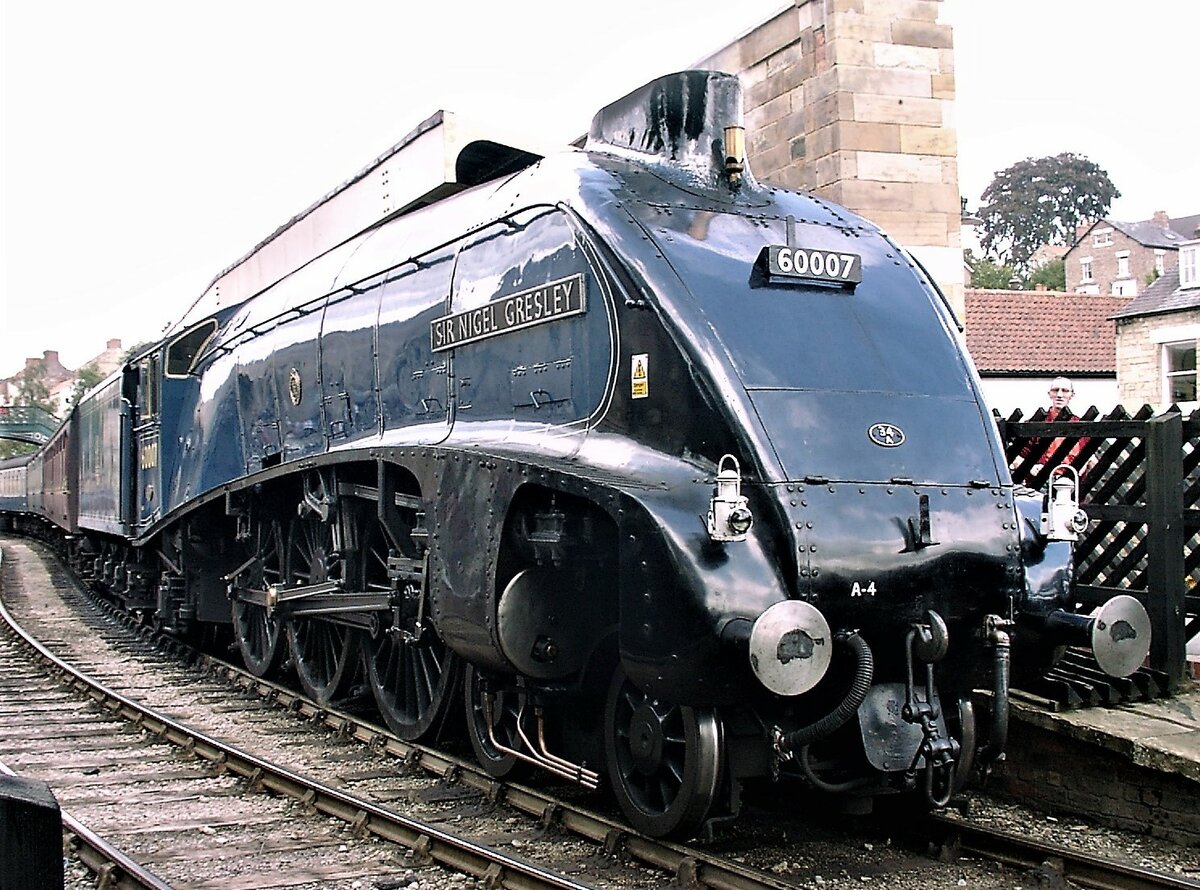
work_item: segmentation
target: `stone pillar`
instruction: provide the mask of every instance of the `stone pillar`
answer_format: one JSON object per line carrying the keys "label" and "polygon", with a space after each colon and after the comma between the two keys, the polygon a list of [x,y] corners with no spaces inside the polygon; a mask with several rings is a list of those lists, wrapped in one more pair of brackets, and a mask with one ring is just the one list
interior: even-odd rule
{"label": "stone pillar", "polygon": [[810,192],[843,205],[874,222],[916,255],[935,277],[961,320],[964,304],[956,134],[953,122],[955,92],[952,28],[943,18],[942,0],[794,0],[796,4],[695,66],[738,74],[745,90],[749,164],[757,179],[776,186]]}

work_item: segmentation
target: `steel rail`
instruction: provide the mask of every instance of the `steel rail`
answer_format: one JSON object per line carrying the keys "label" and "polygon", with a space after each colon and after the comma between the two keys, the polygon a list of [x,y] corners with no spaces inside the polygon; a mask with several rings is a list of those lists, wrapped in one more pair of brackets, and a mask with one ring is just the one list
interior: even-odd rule
{"label": "steel rail", "polygon": [[440,779],[473,789],[494,804],[503,804],[537,819],[545,826],[558,827],[602,847],[608,855],[622,853],[638,861],[673,875],[679,886],[731,890],[786,890],[795,886],[769,875],[671,842],[643,835],[622,823],[530,787],[493,778],[474,763],[420,744],[403,741],[385,728],[355,715],[321,706],[285,685],[254,676],[234,664],[198,651],[174,638],[166,637],[139,623],[110,601],[91,595],[93,603],[137,633],[160,640],[177,656],[190,658],[196,667],[228,683],[240,691],[251,693],[316,725],[322,725],[342,737],[363,743],[376,752],[389,754],[409,766],[421,768]]}
{"label": "steel rail", "polygon": [[432,748],[402,740],[383,727],[347,713],[322,707],[287,687],[255,676],[218,658],[199,653],[196,665],[243,691],[250,692],[313,723],[321,724],[343,737],[358,741],[378,752],[390,754],[409,766],[418,766],[438,778],[472,788],[492,802],[509,806],[541,821],[542,825],[559,827],[603,847],[607,854],[623,853],[643,863],[675,875],[680,886],[710,888],[714,890],[787,890],[795,885],[675,843],[642,835],[624,824],[544,792],[519,784],[493,779],[477,765]]}
{"label": "steel rail", "polygon": [[111,690],[60,659],[23,629],[0,601],[0,614],[10,634],[74,687],[111,712],[126,719],[150,733],[214,764],[218,770],[245,778],[252,790],[268,790],[296,799],[317,812],[343,819],[357,830],[366,831],[412,850],[418,861],[433,861],[484,880],[488,886],[525,890],[594,890],[588,885],[398,813],[306,777],[201,733]]}
{"label": "steel rail", "polygon": [[[64,843],[99,880],[99,886],[121,890],[172,890],[172,885],[164,881],[64,810],[60,809]],[[10,776],[19,775],[5,764],[0,761],[0,773]]]}
{"label": "steel rail", "polygon": [[1012,834],[943,814],[933,814],[930,818],[935,826],[946,833],[951,847],[972,852],[1006,864],[1030,868],[1048,865],[1061,878],[1096,890],[1195,890],[1200,887],[1200,882],[1180,876],[1125,864],[1048,842]]}

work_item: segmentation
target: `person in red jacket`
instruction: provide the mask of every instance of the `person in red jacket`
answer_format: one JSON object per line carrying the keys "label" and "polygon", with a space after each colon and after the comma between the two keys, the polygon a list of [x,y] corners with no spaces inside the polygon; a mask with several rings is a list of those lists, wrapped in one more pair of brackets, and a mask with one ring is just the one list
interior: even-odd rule
{"label": "person in red jacket", "polygon": [[[1088,442],[1087,438],[1081,438],[1067,451],[1066,440],[1063,436],[1054,439],[1048,449],[1037,458],[1039,462],[1030,467],[1030,482],[1039,486],[1043,483],[1048,470],[1062,464],[1073,465]],[[1069,403],[1074,394],[1073,383],[1067,377],[1057,377],[1051,382],[1048,394],[1051,401],[1043,422],[1066,421],[1076,421],[1080,419],[1069,409]],[[1040,439],[1035,437],[1029,440],[1020,453],[1020,466],[1024,464],[1041,443]],[[1082,476],[1084,468],[1079,468]]]}

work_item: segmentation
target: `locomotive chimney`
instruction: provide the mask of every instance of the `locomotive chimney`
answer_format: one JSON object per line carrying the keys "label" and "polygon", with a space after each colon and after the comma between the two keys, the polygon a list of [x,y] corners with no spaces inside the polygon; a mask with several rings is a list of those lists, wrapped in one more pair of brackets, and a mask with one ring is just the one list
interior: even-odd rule
{"label": "locomotive chimney", "polygon": [[661,77],[600,110],[593,119],[585,146],[586,150],[637,158],[640,162],[655,165],[657,174],[689,186],[727,191],[753,181],[746,163],[745,134],[741,85],[736,76],[719,72],[692,70]]}

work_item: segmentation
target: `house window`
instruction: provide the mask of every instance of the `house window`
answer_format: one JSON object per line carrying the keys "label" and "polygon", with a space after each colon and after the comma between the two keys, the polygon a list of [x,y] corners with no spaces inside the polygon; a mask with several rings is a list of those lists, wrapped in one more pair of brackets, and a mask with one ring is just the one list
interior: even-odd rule
{"label": "house window", "polygon": [[1092,269],[1092,257],[1080,258],[1080,264],[1081,280],[1085,282],[1093,280]]}
{"label": "house window", "polygon": [[1094,247],[1098,247],[1107,246],[1112,244],[1112,229],[1096,230],[1093,234],[1092,242]]}
{"label": "house window", "polygon": [[1123,251],[1116,254],[1117,262],[1117,278],[1129,278],[1129,251]]}
{"label": "house window", "polygon": [[1113,280],[1111,287],[1111,293],[1115,296],[1136,296],[1137,292],[1136,282],[1131,279],[1125,279],[1123,280]]}
{"label": "house window", "polygon": [[1162,276],[1165,271],[1165,250],[1161,249],[1156,249],[1154,253],[1154,267],[1156,276]]}
{"label": "house window", "polygon": [[1164,386],[1165,401],[1169,403],[1195,402],[1197,398],[1196,341],[1190,340],[1163,344]]}
{"label": "house window", "polygon": [[1192,245],[1180,249],[1179,263],[1180,283],[1181,288],[1187,288],[1200,286],[1200,245]]}

